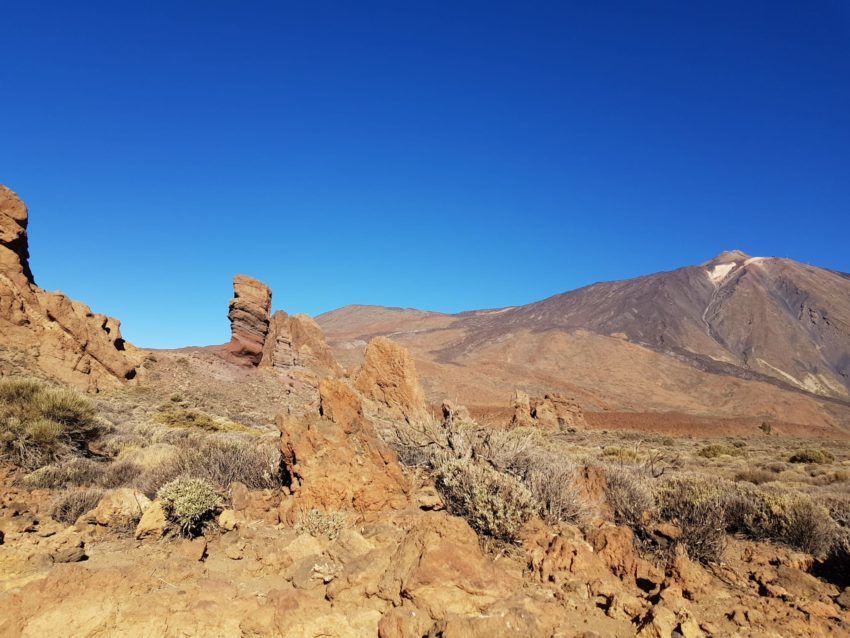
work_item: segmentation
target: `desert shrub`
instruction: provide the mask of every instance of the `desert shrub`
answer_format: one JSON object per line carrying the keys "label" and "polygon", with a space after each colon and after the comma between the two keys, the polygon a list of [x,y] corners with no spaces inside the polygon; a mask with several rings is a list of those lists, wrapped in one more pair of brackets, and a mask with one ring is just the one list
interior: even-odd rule
{"label": "desert shrub", "polygon": [[717,562],[721,557],[726,544],[726,501],[723,488],[716,482],[710,482],[694,477],[684,477],[666,481],[658,491],[657,497],[660,517],[678,525],[681,531],[680,541],[684,546],[692,559],[708,564]]}
{"label": "desert shrub", "polygon": [[738,485],[727,497],[727,528],[756,540],[768,540],[785,544],[793,548],[817,555],[821,555],[828,551],[835,538],[837,528],[827,509],[815,503],[808,495],[784,489]]}
{"label": "desert shrub", "polygon": [[198,532],[205,522],[212,517],[220,503],[219,495],[211,484],[202,479],[181,477],[170,482],[160,488],[157,493],[157,498],[162,502],[163,508],[169,520],[176,524],[184,535],[192,535]]}
{"label": "desert shrub", "polygon": [[746,482],[758,485],[777,480],[777,475],[769,470],[761,469],[751,469],[738,472],[735,476],[735,480],[739,482]]}
{"label": "desert shrub", "polygon": [[247,439],[233,436],[195,435],[178,442],[176,453],[157,465],[144,471],[137,483],[140,489],[147,494],[154,494],[164,484],[178,477],[185,476],[205,479],[222,490],[227,489],[231,483],[238,481],[244,483],[250,489],[278,488],[281,484],[280,463],[280,452],[272,442],[258,442],[255,438]]}
{"label": "desert shrub", "polygon": [[55,499],[51,506],[49,513],[50,517],[57,521],[67,524],[74,524],[81,515],[95,508],[103,495],[103,490],[95,488],[68,491]]}
{"label": "desert shrub", "polygon": [[726,455],[731,456],[743,456],[744,452],[741,448],[733,445],[718,443],[706,445],[697,452],[698,456],[706,458],[715,458]]}
{"label": "desert shrub", "polygon": [[834,461],[834,457],[829,451],[808,448],[799,450],[792,454],[788,459],[791,463],[814,464],[819,464],[830,463]]}
{"label": "desert shrub", "polygon": [[636,530],[642,529],[644,522],[644,512],[652,512],[655,508],[655,500],[646,478],[634,472],[615,467],[608,467],[605,471],[606,480],[605,491],[606,497],[613,510],[615,523],[626,525]]}
{"label": "desert shrub", "polygon": [[135,463],[127,460],[116,460],[104,466],[101,475],[97,480],[98,485],[105,488],[114,488],[129,485],[141,474],[142,468]]}
{"label": "desert shrub", "polygon": [[43,466],[25,476],[22,481],[24,485],[30,488],[57,489],[72,486],[90,486],[96,484],[103,474],[104,464],[90,459],[78,457]]}
{"label": "desert shrub", "polygon": [[503,540],[514,540],[521,527],[535,512],[534,500],[530,491],[515,477],[498,471],[486,464],[470,460],[461,459],[446,462],[436,469],[437,483],[452,512],[467,519],[471,526],[481,533]]}
{"label": "desert shrub", "polygon": [[224,419],[214,418],[200,411],[189,409],[176,409],[162,411],[156,414],[155,421],[170,427],[196,429],[211,432],[226,432],[257,433],[253,429],[247,426]]}
{"label": "desert shrub", "polygon": [[299,513],[296,519],[295,530],[299,533],[307,533],[313,536],[324,536],[333,541],[345,527],[348,522],[348,515],[343,512],[334,510],[330,511],[315,509],[310,509]]}
{"label": "desert shrub", "polygon": [[84,397],[71,391],[49,387],[37,381],[26,379],[2,379],[0,383],[0,456],[19,466],[33,470],[53,462],[71,452],[84,452],[89,442],[97,436],[99,430],[91,403]]}
{"label": "desert shrub", "polygon": [[609,461],[632,462],[637,460],[638,456],[636,450],[625,448],[612,446],[604,449],[601,455],[603,458]]}
{"label": "desert shrub", "polygon": [[578,522],[587,516],[589,508],[576,484],[577,468],[573,462],[561,454],[554,452],[537,453],[537,463],[530,464],[519,478],[531,493],[538,513],[543,519],[550,523],[565,522]]}

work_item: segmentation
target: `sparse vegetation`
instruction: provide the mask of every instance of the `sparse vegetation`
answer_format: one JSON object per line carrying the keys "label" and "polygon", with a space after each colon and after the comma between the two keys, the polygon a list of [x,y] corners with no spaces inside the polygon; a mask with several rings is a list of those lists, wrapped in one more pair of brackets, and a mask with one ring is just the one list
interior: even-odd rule
{"label": "sparse vegetation", "polygon": [[713,459],[722,456],[743,456],[745,451],[738,445],[716,443],[705,446],[698,451],[698,456],[705,458]]}
{"label": "sparse vegetation", "polygon": [[692,559],[705,563],[719,562],[726,544],[726,500],[723,489],[716,483],[707,481],[697,477],[682,477],[665,482],[658,491],[658,505],[660,518],[677,524],[681,531],[681,541]]}
{"label": "sparse vegetation", "polygon": [[144,471],[137,483],[146,494],[154,494],[163,485],[181,476],[201,478],[222,490],[227,489],[232,482],[238,481],[255,490],[280,486],[280,453],[272,442],[259,442],[254,438],[248,439],[236,436],[192,435],[178,442],[176,453],[167,457],[160,463]]}
{"label": "sparse vegetation", "polygon": [[834,456],[830,453],[824,450],[821,450],[808,448],[799,450],[791,455],[788,460],[792,463],[805,464],[819,464],[830,463],[834,461]]}
{"label": "sparse vegetation", "polygon": [[514,540],[522,525],[536,511],[532,494],[519,480],[510,475],[495,470],[491,466],[468,459],[447,461],[436,469],[437,481],[453,512],[466,518],[473,527],[482,533],[503,540]]}
{"label": "sparse vegetation", "polygon": [[299,512],[296,520],[295,529],[298,533],[307,533],[313,536],[324,536],[333,541],[345,527],[348,523],[349,518],[346,513],[334,510],[330,511],[315,509]]}
{"label": "sparse vegetation", "polygon": [[169,482],[158,490],[157,497],[162,503],[167,516],[172,522],[176,524],[184,535],[193,535],[197,533],[206,521],[212,517],[220,503],[220,497],[211,484],[202,479],[181,477]]}
{"label": "sparse vegetation", "polygon": [[49,512],[50,517],[58,521],[69,525],[74,524],[81,515],[95,508],[103,495],[103,490],[95,488],[77,489],[66,492],[55,499]]}
{"label": "sparse vegetation", "polygon": [[626,525],[637,531],[641,530],[644,524],[644,514],[655,510],[655,500],[647,479],[643,476],[628,470],[609,466],[605,471],[606,479],[605,491],[607,499],[613,510],[615,522]]}
{"label": "sparse vegetation", "polygon": [[[237,432],[251,434],[256,434],[255,430],[242,424],[224,419],[214,418],[202,412],[191,409],[167,409],[156,414],[156,421],[169,427],[195,429],[211,432]],[[178,397],[178,401],[183,400]]]}
{"label": "sparse vegetation", "polygon": [[72,453],[85,453],[90,441],[96,437],[99,431],[92,405],[88,399],[72,391],[49,387],[38,381],[27,379],[2,379],[0,383],[0,456],[18,466],[31,470],[44,466]]}
{"label": "sparse vegetation", "polygon": [[758,485],[777,480],[777,474],[769,470],[761,469],[750,469],[739,472],[735,475],[735,480],[741,482],[748,482]]}

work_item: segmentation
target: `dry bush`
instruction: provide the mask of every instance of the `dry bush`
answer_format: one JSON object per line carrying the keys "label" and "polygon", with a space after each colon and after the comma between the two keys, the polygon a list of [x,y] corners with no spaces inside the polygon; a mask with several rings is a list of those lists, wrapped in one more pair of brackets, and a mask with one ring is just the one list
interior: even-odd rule
{"label": "dry bush", "polygon": [[219,418],[214,418],[197,410],[189,409],[170,409],[157,413],[155,417],[157,422],[169,427],[193,429],[197,429],[209,432],[237,432],[249,434],[257,434],[256,430],[242,424]]}
{"label": "dry bush", "polygon": [[685,547],[690,558],[706,564],[718,562],[722,556],[726,543],[726,501],[723,488],[716,482],[709,482],[697,477],[684,477],[666,481],[658,491],[657,497],[660,517],[679,526],[681,533],[680,541]]}
{"label": "dry bush", "polygon": [[220,498],[212,485],[203,479],[180,477],[168,483],[160,488],[157,493],[157,498],[161,501],[167,517],[171,521],[176,524],[184,535],[194,535],[202,528],[203,524],[213,516],[220,503]]}
{"label": "dry bush", "polygon": [[531,492],[517,479],[510,475],[498,471],[486,464],[467,459],[447,461],[436,469],[437,483],[446,500],[452,513],[465,517],[472,527],[481,533],[499,539],[509,541],[515,540],[521,527],[534,513],[536,509]]}
{"label": "dry bush", "polygon": [[636,462],[639,456],[635,450],[626,448],[611,446],[613,447],[606,447],[603,451],[601,455],[602,458],[608,461],[618,461],[622,463],[627,462]]}
{"label": "dry bush", "polygon": [[705,446],[698,451],[697,455],[704,458],[717,458],[725,455],[735,457],[744,455],[745,453],[742,448],[734,445],[716,443]]}
{"label": "dry bush", "polygon": [[539,515],[549,523],[565,522],[576,523],[587,517],[589,508],[576,484],[577,469],[574,463],[563,455],[555,452],[546,452],[537,455],[536,462],[529,465],[526,471],[519,477],[532,494]]}
{"label": "dry bush", "polygon": [[727,527],[730,531],[740,533],[755,540],[768,540],[785,544],[791,547],[816,555],[822,555],[828,551],[835,539],[837,528],[827,509],[815,503],[808,495],[777,487],[759,487],[739,484],[727,497]]}
{"label": "dry bush", "polygon": [[808,448],[799,450],[792,454],[788,459],[791,463],[814,464],[819,464],[830,463],[834,461],[834,457],[829,451]]}
{"label": "dry bush", "polygon": [[74,392],[49,387],[38,381],[27,379],[2,379],[0,383],[0,456],[21,467],[32,470],[42,467],[74,452],[85,452],[89,442],[99,434],[100,430],[96,422],[93,408],[88,399]]}
{"label": "dry bush", "polygon": [[24,485],[30,488],[55,489],[73,486],[90,486],[96,484],[103,474],[105,464],[86,458],[72,458],[67,460],[43,466],[25,476],[22,481]]}
{"label": "dry bush", "polygon": [[763,469],[751,469],[738,472],[735,476],[735,481],[752,483],[757,485],[778,480],[777,479],[777,475],[773,472]]}
{"label": "dry bush", "polygon": [[142,473],[142,468],[137,464],[127,460],[116,460],[104,466],[101,476],[96,481],[97,485],[106,488],[115,488],[129,485],[135,481]]}
{"label": "dry bush", "polygon": [[255,437],[248,439],[234,436],[194,435],[181,440],[174,455],[166,458],[163,462],[145,470],[139,478],[137,484],[142,491],[149,495],[156,493],[161,486],[178,477],[191,477],[204,479],[220,489],[225,490],[234,482],[241,482],[251,489],[275,488],[281,485],[280,452],[272,442],[258,442]]}
{"label": "dry bush", "polygon": [[77,490],[69,491],[59,496],[53,503],[49,512],[50,517],[57,521],[70,525],[75,523],[78,518],[83,514],[95,508],[103,495],[103,490],[95,488]]}
{"label": "dry bush", "polygon": [[605,489],[606,497],[614,513],[614,519],[616,523],[626,525],[637,531],[642,530],[644,523],[644,513],[655,511],[655,499],[647,478],[635,472],[616,467],[607,467],[605,471],[606,483]]}
{"label": "dry bush", "polygon": [[313,536],[324,536],[333,541],[348,524],[349,518],[347,514],[343,512],[335,510],[328,511],[317,509],[310,509],[310,510],[299,512],[297,516],[294,528],[299,534],[303,533],[307,533]]}

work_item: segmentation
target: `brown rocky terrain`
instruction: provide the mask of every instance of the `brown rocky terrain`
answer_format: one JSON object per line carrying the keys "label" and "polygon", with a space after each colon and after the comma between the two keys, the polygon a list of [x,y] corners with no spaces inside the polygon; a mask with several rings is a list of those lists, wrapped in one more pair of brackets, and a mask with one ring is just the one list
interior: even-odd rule
{"label": "brown rocky terrain", "polygon": [[597,284],[524,306],[447,315],[407,309],[351,306],[316,317],[340,360],[349,367],[359,364],[365,343],[374,336],[387,335],[409,347],[423,378],[430,402],[436,403],[447,395],[482,413],[508,407],[515,387],[537,396],[554,391],[577,399],[587,411],[648,412],[647,422],[658,422],[666,412],[674,428],[678,413],[737,421],[752,418],[776,421],[792,429],[850,427],[850,276],[779,258],[752,258],[734,250],[704,264],[630,280]]}
{"label": "brown rocky terrain", "polygon": [[46,292],[36,286],[30,269],[27,232],[28,211],[16,194],[0,184],[0,340],[9,351],[8,357],[22,359],[49,375],[81,388],[93,391],[117,386],[124,380],[132,379],[137,373],[137,356],[121,337],[119,320],[94,313],[84,304],[71,300],[61,293]]}
{"label": "brown rocky terrain", "polygon": [[[472,348],[495,357],[485,366],[423,358],[424,348],[410,352],[397,341],[415,342],[414,332],[372,337],[359,310],[347,311],[365,343],[337,349],[344,355],[363,349],[362,362],[338,365],[317,322],[280,311],[271,316],[271,291],[258,280],[237,276],[229,314],[233,337],[228,345],[147,352],[119,342],[117,321],[83,313],[80,322],[95,335],[81,339],[70,319],[42,310],[56,301],[33,285],[26,253],[24,208],[11,195],[3,202],[0,292],[3,306],[0,358],[0,636],[176,636],[445,638],[642,636],[652,638],[738,636],[841,636],[850,633],[850,445],[826,419],[823,405],[840,406],[840,398],[816,397],[813,390],[706,370],[648,346],[592,332],[529,331]],[[580,356],[583,347],[588,365],[594,353],[629,356],[655,393],[642,404],[633,386],[615,389],[607,375],[623,380],[620,360],[597,357],[591,380],[559,378],[560,355]],[[453,327],[459,317],[379,309],[381,331],[390,332],[399,316],[448,350],[468,336]],[[640,422],[643,413],[602,409],[621,405],[651,408],[684,404],[682,437],[654,436]],[[742,397],[813,419],[799,423],[753,416],[728,418]],[[110,374],[99,349],[111,345],[134,374]],[[477,413],[493,415],[489,426],[455,400],[482,388]],[[498,400],[503,387],[534,370],[534,381]],[[540,340],[534,357],[521,359],[531,335]],[[74,357],[93,359],[89,368],[67,367]],[[716,412],[697,415],[708,400],[717,400]],[[456,367],[453,378],[433,373]]]}

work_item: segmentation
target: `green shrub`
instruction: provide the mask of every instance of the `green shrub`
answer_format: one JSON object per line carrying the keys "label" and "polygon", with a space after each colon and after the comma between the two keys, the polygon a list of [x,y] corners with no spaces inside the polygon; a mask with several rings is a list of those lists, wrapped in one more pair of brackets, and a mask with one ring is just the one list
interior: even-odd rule
{"label": "green shrub", "polygon": [[220,498],[213,486],[203,479],[180,477],[164,485],[157,493],[157,497],[162,503],[166,514],[169,520],[176,524],[184,535],[192,535],[198,532],[205,522],[212,517],[220,503]]}
{"label": "green shrub", "polygon": [[698,456],[706,458],[715,458],[726,455],[731,456],[743,456],[745,453],[740,447],[733,445],[717,443],[705,446],[698,451]]}
{"label": "green shrub", "polygon": [[349,520],[348,515],[340,511],[328,511],[316,509],[310,509],[310,510],[299,512],[295,525],[295,530],[299,533],[307,533],[313,536],[324,536],[333,541],[345,527]]}
{"label": "green shrub", "polygon": [[64,493],[54,500],[49,513],[50,517],[57,521],[70,525],[75,523],[78,518],[83,514],[95,508],[103,495],[103,490],[93,488],[88,489],[75,490]]}
{"label": "green shrub", "polygon": [[792,463],[813,464],[819,464],[830,463],[834,461],[834,457],[829,451],[813,449],[801,449],[791,455],[788,460]]}
{"label": "green shrub", "polygon": [[91,403],[84,397],[72,391],[51,388],[38,381],[27,379],[2,379],[0,383],[0,456],[21,467],[32,470],[48,464],[72,452],[85,452],[90,441],[100,433]]}
{"label": "green shrub", "polygon": [[522,526],[535,512],[534,499],[529,490],[515,477],[498,471],[488,465],[470,460],[461,459],[449,461],[436,468],[437,484],[447,501],[452,512],[467,519],[471,526],[481,533],[502,540],[514,540]]}

